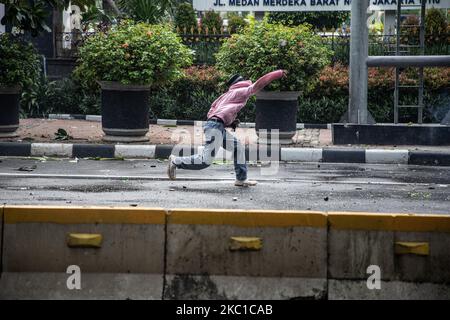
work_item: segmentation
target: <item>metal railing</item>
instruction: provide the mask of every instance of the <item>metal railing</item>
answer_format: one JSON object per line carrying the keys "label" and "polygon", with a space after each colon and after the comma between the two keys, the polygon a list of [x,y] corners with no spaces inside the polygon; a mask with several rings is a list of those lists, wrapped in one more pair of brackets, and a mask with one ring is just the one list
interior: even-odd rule
{"label": "metal railing", "polygon": [[55,33],[55,48],[56,58],[70,58],[74,59],[78,57],[78,50],[88,36],[95,34],[87,32],[82,32],[75,30],[73,32],[67,33],[68,32],[62,33]]}
{"label": "metal railing", "polygon": [[[213,65],[215,62],[215,55],[219,50],[224,41],[232,35],[226,34],[180,34],[183,43],[195,52],[194,64],[200,64]],[[333,63],[341,63],[345,65],[349,63],[350,43],[350,34],[334,32],[330,33],[321,32],[317,32],[321,37],[323,42],[334,52],[332,59]],[[56,53],[57,57],[74,58],[78,57],[78,48],[91,33],[71,32],[73,33],[62,33],[56,35]],[[373,34],[369,36],[369,55],[376,56],[391,55],[395,55],[396,35],[383,35]],[[426,40],[425,55],[450,55],[450,34],[440,34],[438,35],[427,35]],[[418,35],[411,34],[405,35],[405,48],[410,55],[419,54],[419,52],[415,53],[413,43],[418,40]]]}

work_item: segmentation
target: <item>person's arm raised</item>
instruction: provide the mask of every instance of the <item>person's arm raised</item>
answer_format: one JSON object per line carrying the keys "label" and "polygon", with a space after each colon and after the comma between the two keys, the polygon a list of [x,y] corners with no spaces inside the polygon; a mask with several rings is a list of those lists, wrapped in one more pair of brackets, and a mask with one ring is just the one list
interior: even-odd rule
{"label": "person's arm raised", "polygon": [[271,82],[282,78],[283,77],[287,76],[287,71],[285,70],[279,70],[272,72],[265,75],[259,79],[250,87],[249,86],[250,94],[253,95],[260,91],[265,87],[271,83]]}

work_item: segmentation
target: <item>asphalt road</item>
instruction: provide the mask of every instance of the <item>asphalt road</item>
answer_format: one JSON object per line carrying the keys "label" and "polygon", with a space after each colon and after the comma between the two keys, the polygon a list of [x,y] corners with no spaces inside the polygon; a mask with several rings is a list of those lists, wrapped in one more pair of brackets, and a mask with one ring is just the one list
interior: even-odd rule
{"label": "asphalt road", "polygon": [[249,177],[259,181],[258,187],[244,189],[233,186],[234,174],[232,164],[216,164],[203,171],[178,171],[178,180],[174,182],[168,180],[166,176],[166,162],[155,160],[104,161],[82,160],[74,163],[67,159],[59,160],[0,158],[0,203],[6,204],[132,206],[175,208],[193,207],[198,208],[259,209],[383,212],[390,213],[450,213],[450,168],[394,165],[339,164],[281,164],[275,174],[267,175],[275,167],[252,165],[249,169]]}

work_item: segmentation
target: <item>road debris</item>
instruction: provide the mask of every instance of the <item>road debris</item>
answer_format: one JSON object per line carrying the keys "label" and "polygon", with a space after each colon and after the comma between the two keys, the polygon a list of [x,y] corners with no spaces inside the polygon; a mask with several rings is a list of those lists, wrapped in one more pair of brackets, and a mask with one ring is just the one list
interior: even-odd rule
{"label": "road debris", "polygon": [[29,167],[25,166],[21,167],[18,169],[16,170],[20,171],[25,172],[30,172],[34,171],[37,167],[38,166],[34,165]]}
{"label": "road debris", "polygon": [[73,139],[73,137],[68,134],[67,131],[61,128],[59,128],[55,134],[54,133],[55,137],[54,140],[61,141],[65,141]]}

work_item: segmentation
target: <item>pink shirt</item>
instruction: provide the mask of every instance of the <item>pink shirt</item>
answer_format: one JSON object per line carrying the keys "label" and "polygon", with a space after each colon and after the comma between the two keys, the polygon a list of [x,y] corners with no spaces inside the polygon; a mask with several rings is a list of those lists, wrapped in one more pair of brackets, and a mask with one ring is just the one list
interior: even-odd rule
{"label": "pink shirt", "polygon": [[231,125],[236,118],[238,113],[246,104],[249,98],[261,90],[273,81],[283,77],[283,70],[278,70],[273,72],[266,74],[253,84],[252,81],[242,81],[237,83],[230,87],[229,91],[222,95],[215,101],[213,103],[210,110],[207,115],[208,119],[212,117],[217,117],[224,121],[225,126]]}

